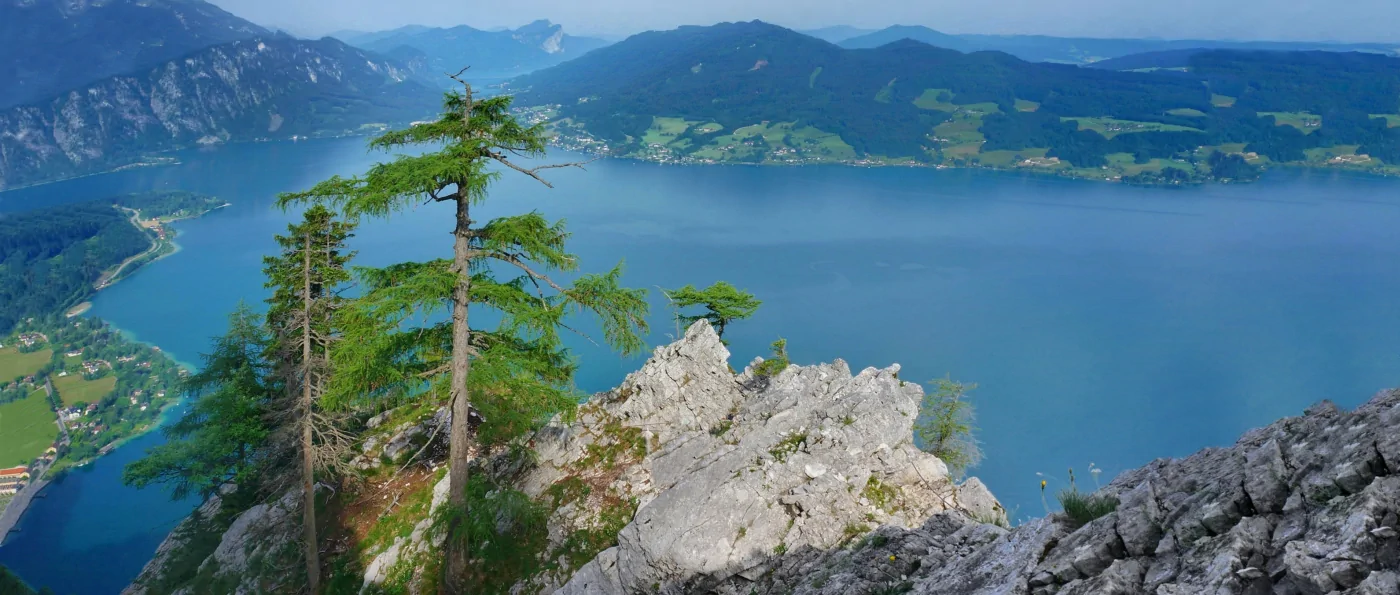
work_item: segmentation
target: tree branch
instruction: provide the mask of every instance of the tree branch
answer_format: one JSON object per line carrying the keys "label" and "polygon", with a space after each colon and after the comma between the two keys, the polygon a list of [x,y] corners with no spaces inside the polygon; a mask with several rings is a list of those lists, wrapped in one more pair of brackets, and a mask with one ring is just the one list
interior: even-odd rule
{"label": "tree branch", "polygon": [[516,171],[535,179],[549,188],[553,188],[553,185],[538,174],[540,170],[576,167],[582,170],[586,164],[590,163],[597,160],[597,158],[584,162],[575,162],[560,164],[548,164],[539,166],[532,168],[526,168],[518,165],[512,162],[503,154],[497,151],[488,151],[487,155],[502,164]]}
{"label": "tree branch", "polygon": [[515,255],[499,251],[494,251],[484,254],[487,256],[515,266],[523,271],[530,277],[544,282],[555,290],[561,293],[566,293],[566,289],[559,285],[548,276],[536,272]]}

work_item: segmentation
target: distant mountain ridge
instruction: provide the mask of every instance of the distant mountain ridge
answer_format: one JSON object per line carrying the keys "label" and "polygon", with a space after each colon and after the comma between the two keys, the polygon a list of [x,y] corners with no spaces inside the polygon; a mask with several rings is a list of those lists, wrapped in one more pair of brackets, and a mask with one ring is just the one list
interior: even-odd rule
{"label": "distant mountain ridge", "polygon": [[151,153],[216,142],[287,138],[294,136],[354,133],[367,123],[401,124],[432,114],[441,98],[437,91],[412,79],[397,64],[330,38],[314,41],[275,36],[217,45],[138,73],[107,78],[44,101],[0,111],[0,189],[90,173],[138,162]]}
{"label": "distant mountain ridge", "polygon": [[439,78],[443,72],[455,72],[470,65],[475,76],[507,76],[525,73],[576,58],[594,49],[608,45],[605,40],[567,35],[561,26],[542,19],[514,30],[488,31],[462,25],[449,28],[432,28],[411,26],[385,32],[369,33],[350,33],[345,41],[361,48],[410,63],[424,74]]}
{"label": "distant mountain ridge", "polygon": [[839,25],[812,29],[807,29],[797,30],[801,33],[829,42],[836,43],[856,37],[875,33],[877,29],[865,29],[843,25]]}
{"label": "distant mountain ridge", "polygon": [[1038,35],[1017,35],[947,34],[927,27],[895,25],[872,33],[838,40],[840,46],[852,49],[874,48],[906,38],[936,46],[963,52],[1002,51],[1027,61],[1040,62],[1088,63],[1142,53],[1195,49],[1221,49],[1299,51],[1356,51],[1400,56],[1400,44],[1242,41],[1127,39],[1101,38],[1067,38]]}
{"label": "distant mountain ridge", "polygon": [[267,30],[201,0],[0,0],[0,108],[32,102],[111,76],[140,70],[210,46],[271,34]]}
{"label": "distant mountain ridge", "polygon": [[1207,178],[1239,180],[1255,178],[1257,165],[1282,162],[1378,167],[1400,174],[1400,58],[1353,52],[1192,51],[1180,70],[1129,72],[1025,61],[995,50],[965,53],[904,39],[870,49],[847,49],[780,27],[756,21],[640,34],[576,60],[515,79],[510,84],[522,105],[539,106],[579,148],[603,147],[606,153],[671,162],[856,163],[936,163],[1035,168],[1086,177],[1165,175],[1170,183]]}

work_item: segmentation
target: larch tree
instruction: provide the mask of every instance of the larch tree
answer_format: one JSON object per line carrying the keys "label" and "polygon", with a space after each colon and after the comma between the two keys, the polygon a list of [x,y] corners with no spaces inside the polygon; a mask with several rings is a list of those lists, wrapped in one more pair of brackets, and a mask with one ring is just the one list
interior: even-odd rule
{"label": "larch tree", "polygon": [[[473,397],[498,405],[484,417],[494,425],[500,416],[531,424],[568,401],[573,365],[562,346],[561,331],[572,330],[565,318],[580,311],[596,314],[604,341],[626,355],[642,350],[648,308],[645,291],[620,286],[621,265],[602,275],[580,275],[569,284],[553,276],[578,270],[577,258],[566,250],[567,233],[562,222],[551,222],[537,212],[495,218],[483,224],[472,219],[472,209],[487,199],[489,186],[504,173],[522,174],[552,188],[541,171],[580,164],[523,166],[521,159],[543,156],[547,140],[542,126],[524,126],[509,113],[510,97],[474,98],[471,86],[456,77],[464,91],[447,93],[440,118],[374,138],[370,148],[388,151],[409,147],[428,148],[423,154],[400,155],[353,178],[333,177],[304,192],[282,195],[281,203],[330,203],[350,218],[383,218],[425,204],[447,203],[453,207],[451,259],[401,264],[362,273],[365,295],[346,313],[345,338],[335,356],[337,393],[345,398],[390,394],[422,396],[422,384],[429,383],[428,396],[447,397],[452,420],[449,432],[449,508],[465,512],[472,447]],[[462,535],[463,513],[449,516],[444,590],[451,593],[467,592],[472,547]],[[450,310],[450,321],[404,331],[405,322],[420,314],[430,321],[433,311]],[[473,325],[469,316],[473,309],[494,311],[490,323]]]}
{"label": "larch tree", "polygon": [[973,433],[974,411],[972,405],[966,401],[967,393],[978,385],[960,383],[946,377],[932,381],[930,389],[925,395],[920,406],[920,417],[914,426],[914,432],[921,442],[919,448],[940,458],[955,475],[961,475],[981,461],[981,453]]}
{"label": "larch tree", "polygon": [[320,405],[330,379],[330,350],[337,333],[332,321],[344,301],[339,292],[351,278],[346,266],[354,254],[345,247],[354,227],[323,206],[317,204],[306,210],[301,223],[289,225],[287,235],[276,236],[280,253],[263,258],[267,287],[273,290],[266,319],[273,338],[269,355],[284,392],[278,409],[277,436],[283,452],[296,453],[297,464],[292,474],[298,478],[303,494],[303,545],[310,593],[319,593],[320,566],[315,507],[316,471],[335,471],[341,466],[351,438],[340,429],[340,420]]}
{"label": "larch tree", "polygon": [[162,428],[168,441],[149,450],[144,457],[127,465],[123,471],[123,483],[140,488],[157,483],[169,484],[173,500],[196,494],[205,500],[212,497],[226,484],[232,483],[242,489],[256,489],[268,458],[263,455],[271,431],[267,414],[276,389],[270,378],[269,366],[263,355],[270,341],[258,315],[241,303],[230,316],[228,332],[214,340],[213,350],[204,356],[202,370],[182,380],[181,391],[191,398],[191,405],[180,419]]}
{"label": "larch tree", "polygon": [[[722,338],[728,324],[736,320],[746,319],[754,315],[762,302],[751,293],[743,291],[724,281],[719,281],[706,288],[697,290],[692,284],[666,293],[676,311],[676,317],[688,326],[699,320],[708,320],[715,328],[718,335]],[[696,315],[688,315],[681,312],[683,308],[704,307],[704,313]]]}

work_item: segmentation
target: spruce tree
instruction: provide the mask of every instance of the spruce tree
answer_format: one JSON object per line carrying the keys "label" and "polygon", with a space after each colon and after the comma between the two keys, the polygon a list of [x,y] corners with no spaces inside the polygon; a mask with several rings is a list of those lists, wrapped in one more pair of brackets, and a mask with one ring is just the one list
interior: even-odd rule
{"label": "spruce tree", "polygon": [[314,205],[304,213],[302,223],[289,225],[287,236],[275,236],[281,252],[263,259],[267,287],[274,291],[268,301],[267,325],[274,336],[270,355],[283,389],[281,434],[284,452],[296,452],[299,465],[293,474],[299,477],[303,498],[304,553],[310,593],[319,591],[320,566],[315,509],[315,471],[328,471],[340,466],[350,438],[340,430],[337,418],[326,413],[320,403],[330,379],[329,353],[336,334],[332,319],[343,302],[338,290],[351,279],[346,267],[353,254],[344,245],[354,226],[336,219],[334,213],[322,205]]}
{"label": "spruce tree", "polygon": [[[423,154],[401,155],[354,178],[333,177],[304,192],[282,195],[281,204],[307,202],[333,204],[349,217],[386,218],[399,211],[437,202],[452,205],[452,259],[397,265],[364,274],[366,296],[345,316],[345,339],[334,358],[342,399],[361,394],[412,394],[423,381],[433,382],[432,396],[445,393],[451,412],[449,467],[449,505],[460,512],[467,507],[468,466],[472,452],[472,395],[488,396],[506,412],[535,409],[542,414],[566,395],[573,368],[563,351],[560,334],[569,314],[587,310],[597,316],[606,342],[626,355],[642,350],[648,308],[644,291],[620,286],[621,265],[602,275],[582,275],[567,285],[552,275],[578,270],[577,258],[565,250],[568,236],[562,222],[552,222],[536,212],[500,217],[483,224],[471,218],[472,208],[487,200],[489,185],[505,171],[525,175],[551,187],[540,171],[579,164],[524,166],[516,161],[545,154],[545,132],[539,125],[524,127],[509,113],[510,97],[475,98],[470,85],[458,79],[464,91],[447,93],[442,115],[435,121],[384,134],[370,142],[372,148],[389,151],[407,147],[428,148]],[[471,546],[461,536],[461,513],[449,517],[445,591],[466,593]],[[450,322],[403,332],[405,320],[450,308]],[[472,308],[496,311],[494,330],[468,319]]]}

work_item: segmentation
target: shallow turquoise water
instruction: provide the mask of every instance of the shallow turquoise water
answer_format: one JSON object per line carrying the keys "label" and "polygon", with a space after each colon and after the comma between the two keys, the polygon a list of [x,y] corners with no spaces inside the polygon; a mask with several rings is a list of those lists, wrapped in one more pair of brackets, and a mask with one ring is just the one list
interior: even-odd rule
{"label": "shallow turquoise water", "polygon": [[[1240,433],[1328,398],[1351,407],[1400,379],[1400,181],[1307,171],[1274,171],[1258,184],[1172,191],[984,172],[845,168],[678,167],[606,160],[554,175],[556,191],[507,176],[481,216],[532,209],[568,219],[585,270],[603,270],[625,257],[629,284],[647,287],[730,280],[766,301],[756,318],[730,327],[735,368],[762,353],[776,336],[786,337],[798,364],[844,358],[855,368],[901,363],[901,377],[916,381],[945,375],[981,385],[974,393],[986,461],[975,471],[1019,518],[1042,515],[1037,471],[1058,479],[1093,462],[1105,470],[1102,480],[1153,459],[1232,442]],[[183,154],[181,166],[131,171],[0,194],[0,211],[153,188],[178,188],[220,195],[234,206],[180,226],[182,250],[101,294],[92,313],[192,363],[238,300],[261,300],[260,259],[291,217],[271,208],[275,192],[302,188],[333,173],[354,173],[372,161],[359,138],[339,140],[234,146]],[[136,574],[168,528],[193,505],[171,502],[160,492],[120,487],[120,466],[160,438],[151,434],[52,487],[0,551],[0,562],[62,593],[115,593]],[[444,256],[450,249],[448,208],[425,206],[387,224],[366,225],[355,240],[363,265]],[[608,389],[639,364],[578,344],[585,390]],[[653,345],[674,330],[657,306]]]}

